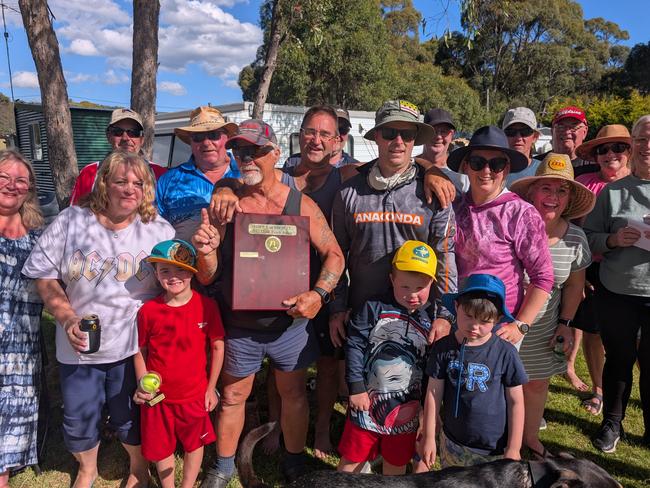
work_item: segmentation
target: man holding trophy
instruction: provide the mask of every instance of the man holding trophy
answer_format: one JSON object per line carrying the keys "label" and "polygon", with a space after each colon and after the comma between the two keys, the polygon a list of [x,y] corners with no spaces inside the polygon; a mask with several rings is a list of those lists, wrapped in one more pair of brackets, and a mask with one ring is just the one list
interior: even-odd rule
{"label": "man holding trophy", "polygon": [[[248,120],[240,124],[237,134],[228,140],[227,147],[232,150],[242,175],[242,184],[235,190],[242,211],[231,224],[220,226],[211,225],[206,208],[202,213],[202,223],[192,239],[198,254],[198,280],[205,285],[212,284],[221,305],[226,334],[226,351],[222,376],[222,394],[219,420],[217,424],[217,459],[201,486],[205,488],[225,487],[233,474],[235,452],[244,423],[245,403],[251,392],[255,375],[261,368],[263,359],[268,356],[275,371],[277,386],[281,399],[281,424],[286,451],[282,466],[283,474],[290,480],[300,476],[304,466],[303,450],[305,446],[308,427],[308,403],[305,389],[306,369],[318,357],[318,343],[309,320],[328,302],[343,270],[344,258],[324,215],[310,198],[278,181],[273,169],[281,154],[272,128],[260,120]],[[309,245],[314,247],[321,258],[322,268],[315,283],[309,283]]]}

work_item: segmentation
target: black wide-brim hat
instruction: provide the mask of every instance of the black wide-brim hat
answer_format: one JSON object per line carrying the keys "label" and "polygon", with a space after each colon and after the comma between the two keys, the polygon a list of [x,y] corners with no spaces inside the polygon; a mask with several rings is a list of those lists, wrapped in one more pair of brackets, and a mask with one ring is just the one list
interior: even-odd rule
{"label": "black wide-brim hat", "polygon": [[474,150],[482,149],[497,150],[502,152],[507,155],[510,160],[510,173],[515,173],[523,170],[528,167],[529,162],[527,157],[523,154],[509,147],[507,138],[503,130],[495,126],[484,126],[475,131],[468,146],[459,148],[451,152],[447,160],[448,167],[454,171],[458,172],[461,164],[465,157]]}

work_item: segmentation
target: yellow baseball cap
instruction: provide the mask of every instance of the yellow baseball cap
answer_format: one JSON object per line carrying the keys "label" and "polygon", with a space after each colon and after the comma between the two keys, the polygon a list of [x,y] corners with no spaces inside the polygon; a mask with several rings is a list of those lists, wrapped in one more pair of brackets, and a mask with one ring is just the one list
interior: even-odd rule
{"label": "yellow baseball cap", "polygon": [[429,276],[435,280],[435,276],[437,263],[437,259],[435,253],[431,247],[425,243],[420,241],[410,240],[404,243],[396,252],[393,258],[392,263],[393,267],[402,271],[409,271],[418,272]]}

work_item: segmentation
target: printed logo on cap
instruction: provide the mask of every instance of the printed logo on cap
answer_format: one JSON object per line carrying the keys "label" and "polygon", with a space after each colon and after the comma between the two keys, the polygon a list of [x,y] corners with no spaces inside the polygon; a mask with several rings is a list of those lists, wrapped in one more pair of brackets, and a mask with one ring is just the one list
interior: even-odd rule
{"label": "printed logo on cap", "polygon": [[399,106],[400,110],[410,113],[416,117],[419,117],[420,114],[417,106],[411,102],[404,100],[399,100]]}
{"label": "printed logo on cap", "polygon": [[179,263],[184,264],[190,266],[194,266],[194,261],[193,256],[188,247],[179,243],[174,243],[170,248],[169,253],[170,259]]}
{"label": "printed logo on cap", "polygon": [[430,255],[429,251],[423,246],[419,246],[413,249],[414,259],[427,263],[428,259]]}
{"label": "printed logo on cap", "polygon": [[550,169],[561,171],[559,170],[564,170],[566,167],[566,163],[564,159],[562,158],[550,158],[548,162],[548,165]]}

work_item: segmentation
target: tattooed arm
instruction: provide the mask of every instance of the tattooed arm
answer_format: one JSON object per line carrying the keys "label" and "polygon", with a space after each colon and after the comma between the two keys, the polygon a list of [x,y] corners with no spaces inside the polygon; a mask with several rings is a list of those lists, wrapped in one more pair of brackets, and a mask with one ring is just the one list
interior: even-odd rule
{"label": "tattooed arm", "polygon": [[[301,201],[301,215],[310,217],[310,238],[311,244],[317,251],[322,261],[321,272],[314,286],[330,292],[335,288],[344,269],[344,259],[343,254],[330,228],[326,219],[316,204],[308,197],[303,195]],[[285,305],[291,306],[288,312],[290,316],[313,318],[318,312],[322,305],[321,296],[316,292],[311,290],[284,301]]]}

